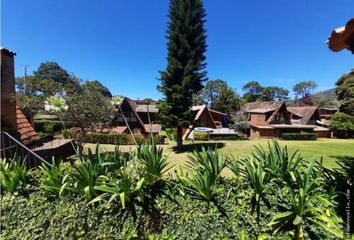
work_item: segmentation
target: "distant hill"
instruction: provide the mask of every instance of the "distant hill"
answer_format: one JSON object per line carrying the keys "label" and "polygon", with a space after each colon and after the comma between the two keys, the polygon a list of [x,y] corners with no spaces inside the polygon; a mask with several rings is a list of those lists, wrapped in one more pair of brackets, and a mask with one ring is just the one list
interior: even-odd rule
{"label": "distant hill", "polygon": [[[312,95],[315,105],[323,107],[339,107],[339,103],[337,99],[337,97],[335,93],[335,88],[332,88],[327,90],[319,92],[318,92]],[[297,104],[295,100],[293,99],[288,99],[290,100],[286,101],[287,106],[291,107],[293,106],[297,106]]]}
{"label": "distant hill", "polygon": [[337,99],[337,97],[335,93],[335,88],[333,88],[323,91],[313,94],[313,98],[316,99],[316,98],[319,99],[323,99],[336,101]]}

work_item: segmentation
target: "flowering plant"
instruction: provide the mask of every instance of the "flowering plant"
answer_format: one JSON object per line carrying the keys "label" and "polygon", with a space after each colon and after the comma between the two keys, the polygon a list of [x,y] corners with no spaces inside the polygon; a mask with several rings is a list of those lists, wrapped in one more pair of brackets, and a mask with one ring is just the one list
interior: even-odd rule
{"label": "flowering plant", "polygon": [[49,112],[57,112],[64,111],[68,110],[68,106],[65,104],[65,100],[62,97],[58,96],[51,96],[53,97],[49,97],[45,102],[45,110]]}

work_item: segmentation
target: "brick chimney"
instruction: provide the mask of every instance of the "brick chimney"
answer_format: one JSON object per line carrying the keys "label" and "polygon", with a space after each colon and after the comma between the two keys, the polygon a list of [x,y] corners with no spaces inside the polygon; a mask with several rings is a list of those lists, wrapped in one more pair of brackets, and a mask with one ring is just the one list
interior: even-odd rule
{"label": "brick chimney", "polygon": [[15,82],[14,63],[14,59],[15,53],[7,49],[1,47],[1,79],[1,131],[5,131],[16,135],[17,130],[16,107]]}

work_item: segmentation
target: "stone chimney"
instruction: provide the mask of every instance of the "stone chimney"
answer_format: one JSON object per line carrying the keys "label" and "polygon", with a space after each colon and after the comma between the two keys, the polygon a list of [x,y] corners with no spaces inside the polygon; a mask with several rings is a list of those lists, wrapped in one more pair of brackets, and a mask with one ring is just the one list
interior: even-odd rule
{"label": "stone chimney", "polygon": [[16,134],[17,130],[16,105],[15,81],[14,64],[14,59],[15,53],[7,49],[1,47],[1,79],[1,131],[5,131],[11,133]]}

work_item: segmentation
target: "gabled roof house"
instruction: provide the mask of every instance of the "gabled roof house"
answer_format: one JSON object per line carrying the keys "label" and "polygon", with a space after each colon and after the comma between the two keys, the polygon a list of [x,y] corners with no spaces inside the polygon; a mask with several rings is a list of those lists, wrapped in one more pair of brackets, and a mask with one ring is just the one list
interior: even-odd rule
{"label": "gabled roof house", "polygon": [[126,97],[116,106],[117,112],[115,117],[112,122],[112,126],[111,131],[118,133],[129,133],[128,125],[134,134],[138,134],[147,135],[151,133],[154,134],[159,134],[161,131],[161,125],[158,120],[158,109],[155,101],[151,101],[133,100]]}
{"label": "gabled roof house", "polygon": [[209,108],[205,105],[201,105],[197,106],[193,106],[191,110],[193,111],[195,117],[194,120],[193,124],[188,127],[183,129],[183,139],[187,138],[194,128],[198,127],[202,127],[216,129],[227,127],[228,122],[226,114],[218,111],[213,110]]}
{"label": "gabled roof house", "polygon": [[258,102],[248,103],[244,105],[243,110],[248,113],[248,117],[250,128],[250,136],[257,138],[273,138],[280,137],[282,133],[289,132],[306,132],[313,131],[316,126],[312,125],[295,124],[291,122],[290,115],[286,106],[284,102],[280,101],[275,102],[267,101],[262,102]]}

